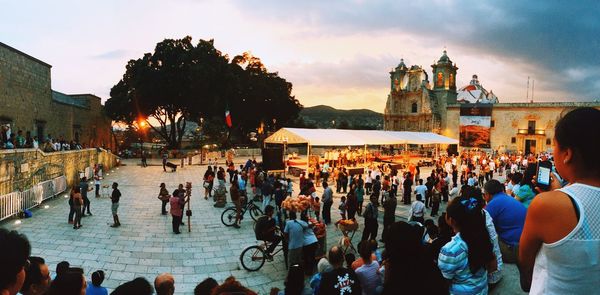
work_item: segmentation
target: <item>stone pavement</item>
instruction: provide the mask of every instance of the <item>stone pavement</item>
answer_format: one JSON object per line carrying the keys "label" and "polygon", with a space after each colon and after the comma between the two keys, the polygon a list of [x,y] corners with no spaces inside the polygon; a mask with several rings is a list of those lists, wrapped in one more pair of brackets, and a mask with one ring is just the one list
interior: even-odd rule
{"label": "stone pavement", "polygon": [[[122,227],[112,228],[108,226],[112,221],[110,210],[110,200],[106,198],[94,198],[94,193],[90,192],[92,216],[83,218],[81,229],[75,230],[66,222],[69,208],[65,194],[46,202],[39,208],[33,210],[34,216],[17,224],[11,219],[0,224],[4,228],[17,230],[27,235],[32,245],[32,255],[44,257],[53,273],[57,263],[66,259],[74,266],[83,266],[88,280],[93,270],[102,269],[106,272],[105,286],[112,289],[124,282],[140,276],[144,277],[152,283],[156,275],[165,272],[174,273],[177,294],[192,294],[195,285],[209,276],[220,282],[229,276],[234,276],[244,285],[262,294],[267,294],[272,287],[282,288],[286,274],[283,256],[280,252],[273,262],[266,262],[261,270],[254,272],[246,272],[239,263],[239,255],[244,248],[257,243],[254,237],[252,219],[248,216],[243,220],[241,229],[226,227],[220,222],[221,208],[214,208],[211,200],[206,201],[203,197],[202,179],[206,166],[188,166],[178,169],[177,173],[163,172],[159,165],[141,168],[136,160],[124,160],[125,165],[106,173],[103,185],[118,181],[122,196],[119,211]],[[193,214],[191,219],[192,233],[187,232],[187,217],[180,236],[173,234],[171,228],[171,217],[160,215],[160,202],[157,198],[160,183],[164,182],[171,193],[179,183],[192,182],[194,186],[191,203]],[[513,265],[509,265],[502,283],[491,294],[519,294],[518,273]],[[340,240],[341,233],[331,224],[328,229],[327,245],[331,246]],[[340,198],[338,194],[332,210],[332,220],[340,219],[336,204]],[[408,211],[407,206],[399,205],[398,213],[400,221]],[[356,244],[360,238],[361,228],[352,241]],[[299,192],[296,178],[294,192]]]}

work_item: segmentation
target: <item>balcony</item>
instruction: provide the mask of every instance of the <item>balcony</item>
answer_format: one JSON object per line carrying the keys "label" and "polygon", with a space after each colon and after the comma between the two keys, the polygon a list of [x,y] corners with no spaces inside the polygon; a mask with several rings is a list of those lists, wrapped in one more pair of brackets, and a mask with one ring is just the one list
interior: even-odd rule
{"label": "balcony", "polygon": [[528,128],[526,129],[518,129],[517,135],[545,135],[545,130],[543,129],[536,129]]}

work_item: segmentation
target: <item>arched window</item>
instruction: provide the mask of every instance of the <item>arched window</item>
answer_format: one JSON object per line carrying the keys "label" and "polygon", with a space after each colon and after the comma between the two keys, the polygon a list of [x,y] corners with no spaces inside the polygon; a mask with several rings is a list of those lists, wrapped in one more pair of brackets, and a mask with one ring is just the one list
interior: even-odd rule
{"label": "arched window", "polygon": [[412,103],[411,108],[411,112],[413,113],[417,113],[417,103],[415,102],[416,103]]}

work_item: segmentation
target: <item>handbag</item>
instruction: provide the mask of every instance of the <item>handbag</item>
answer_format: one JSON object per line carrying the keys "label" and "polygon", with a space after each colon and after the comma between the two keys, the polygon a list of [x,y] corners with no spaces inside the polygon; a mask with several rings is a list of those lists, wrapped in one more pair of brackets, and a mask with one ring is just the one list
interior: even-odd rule
{"label": "handbag", "polygon": [[206,190],[207,189],[210,187],[210,183],[207,181],[206,180],[203,184],[203,186]]}

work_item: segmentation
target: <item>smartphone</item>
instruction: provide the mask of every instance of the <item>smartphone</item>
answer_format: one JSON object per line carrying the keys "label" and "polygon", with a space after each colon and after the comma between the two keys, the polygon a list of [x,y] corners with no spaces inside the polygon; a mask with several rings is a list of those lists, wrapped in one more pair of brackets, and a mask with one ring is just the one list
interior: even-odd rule
{"label": "smartphone", "polygon": [[539,161],[537,167],[537,175],[536,182],[538,187],[543,190],[546,191],[550,189],[550,179],[552,168],[552,163],[549,161]]}

